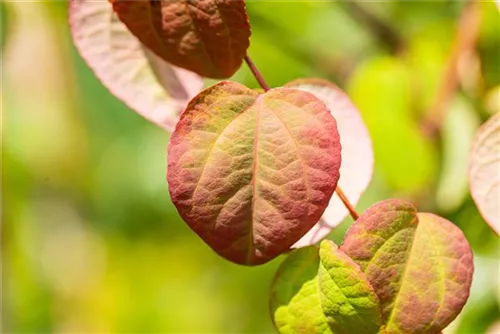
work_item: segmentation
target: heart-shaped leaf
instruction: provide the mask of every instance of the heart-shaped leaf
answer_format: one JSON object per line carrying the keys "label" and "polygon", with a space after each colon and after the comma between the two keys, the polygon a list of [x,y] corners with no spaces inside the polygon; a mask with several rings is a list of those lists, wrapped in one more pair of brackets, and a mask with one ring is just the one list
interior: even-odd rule
{"label": "heart-shaped leaf", "polygon": [[293,251],[281,265],[272,284],[271,299],[271,310],[274,322],[280,333],[295,334],[303,333],[308,334],[350,334],[357,333],[361,334],[378,333],[380,325],[380,310],[378,297],[359,267],[330,240],[324,240],[319,249],[315,246],[306,247]]}
{"label": "heart-shaped leaf", "polygon": [[183,218],[217,253],[230,260],[242,264],[253,265],[266,262],[288,249],[310,229],[321,217],[337,184],[340,164],[340,143],[335,121],[324,104],[310,93],[288,88],[279,88],[260,94],[240,84],[232,82],[221,82],[205,90],[190,102],[172,135],[168,151],[168,171],[167,175],[172,200]]}
{"label": "heart-shaped leaf", "polygon": [[486,221],[499,236],[500,234],[500,114],[496,114],[480,127],[475,137],[470,157],[469,176],[470,187],[472,196],[481,214]]}
{"label": "heart-shaped leaf", "polygon": [[203,85],[203,80],[197,75],[183,69],[177,68],[167,63],[142,46],[138,39],[129,32],[127,28],[117,17],[109,3],[105,1],[77,0],[70,0],[69,5],[69,20],[74,43],[79,52],[102,83],[117,97],[142,116],[163,128],[173,130],[179,114],[194,95],[198,94]]}
{"label": "heart-shaped leaf", "polygon": [[192,71],[204,77],[219,78],[227,78],[234,74],[241,65],[249,45],[250,29],[244,1],[240,0],[163,0],[153,1],[131,0],[110,0],[119,17],[136,37],[163,59],[175,65]]}
{"label": "heart-shaped leaf", "polygon": [[384,328],[383,333],[417,333],[428,334],[440,332],[459,314],[469,295],[473,269],[473,257],[469,246],[462,232],[451,222],[435,215],[427,213],[418,213],[411,204],[396,200],[387,200],[374,205],[361,216],[349,230],[340,249],[360,265],[380,299]]}
{"label": "heart-shaped leaf", "polygon": [[[366,189],[371,181],[373,170],[373,153],[371,141],[368,131],[358,111],[346,94],[336,86],[328,81],[320,79],[301,79],[288,83],[285,87],[300,89],[311,93],[324,102],[336,120],[342,148],[342,164],[340,170],[339,186],[352,204],[356,205],[361,195]],[[301,247],[316,243],[322,239],[347,216],[348,211],[337,196],[333,196],[319,223],[314,227],[292,247]]]}

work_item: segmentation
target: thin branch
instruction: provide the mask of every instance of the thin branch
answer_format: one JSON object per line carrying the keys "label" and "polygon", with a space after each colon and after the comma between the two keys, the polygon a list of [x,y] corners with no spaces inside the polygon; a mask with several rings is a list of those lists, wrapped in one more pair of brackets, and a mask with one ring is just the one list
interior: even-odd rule
{"label": "thin branch", "polygon": [[344,11],[355,19],[358,23],[365,25],[366,29],[375,36],[378,40],[386,49],[392,53],[398,52],[404,44],[403,40],[396,30],[391,27],[375,15],[364,8],[353,0],[347,1],[331,2],[335,4],[339,4]]}
{"label": "thin branch", "polygon": [[480,3],[476,1],[468,1],[465,5],[458,23],[456,35],[450,55],[448,59],[436,97],[427,113],[428,119],[424,119],[423,123],[424,131],[429,134],[434,136],[439,130],[444,120],[448,105],[459,85],[458,64],[462,56],[474,50],[479,36],[482,13]]}
{"label": "thin branch", "polygon": [[347,198],[344,193],[338,185],[335,191],[336,191],[336,193],[345,206],[349,212],[352,218],[356,221],[359,217],[359,216],[352,204],[350,202]]}
{"label": "thin branch", "polygon": [[263,90],[267,92],[270,88],[269,87],[251,59],[247,54],[244,59],[251,71],[254,76]]}

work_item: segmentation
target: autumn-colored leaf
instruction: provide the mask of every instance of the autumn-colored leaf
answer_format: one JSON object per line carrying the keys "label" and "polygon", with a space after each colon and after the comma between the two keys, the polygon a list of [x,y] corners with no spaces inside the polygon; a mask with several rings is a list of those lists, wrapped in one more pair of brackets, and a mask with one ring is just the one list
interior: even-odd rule
{"label": "autumn-colored leaf", "polygon": [[479,129],[475,137],[470,157],[469,176],[469,182],[472,196],[481,214],[486,221],[499,236],[500,234],[500,114],[495,114],[483,125]]}
{"label": "autumn-colored leaf", "polygon": [[387,200],[374,205],[361,216],[349,230],[340,249],[358,263],[377,293],[382,309],[383,333],[418,333],[427,334],[438,333],[443,329],[459,314],[469,295],[473,269],[473,257],[469,246],[462,232],[452,223],[438,216],[427,213],[418,213],[411,204],[396,200]]}
{"label": "autumn-colored leaf", "polygon": [[177,68],[165,62],[146,48],[129,32],[127,28],[117,17],[109,3],[105,1],[77,0],[70,0],[69,5],[69,20],[74,43],[79,52],[102,83],[117,97],[142,116],[161,127],[172,131],[179,115],[190,99],[200,91],[203,85],[203,80],[197,75],[183,69]]}
{"label": "autumn-colored leaf", "polygon": [[168,151],[168,171],[167,175],[172,200],[183,218],[217,253],[230,260],[242,264],[253,265],[266,262],[288,249],[310,229],[321,217],[337,184],[340,164],[340,143],[335,121],[324,104],[310,93],[288,88],[279,88],[260,94],[240,84],[232,82],[221,82],[205,90],[192,100],[183,114],[172,136]]}
{"label": "autumn-colored leaf", "polygon": [[[336,120],[342,148],[342,164],[340,170],[339,186],[352,204],[356,205],[361,195],[366,189],[371,181],[373,170],[373,153],[371,141],[368,131],[358,111],[346,94],[336,86],[328,81],[321,79],[300,79],[289,83],[285,87],[295,88],[309,92],[313,94],[325,103]],[[302,238],[293,247],[301,247],[316,243],[322,239],[348,215],[348,211],[337,196],[333,196],[320,221]]]}
{"label": "autumn-colored leaf", "polygon": [[293,251],[285,260],[280,267],[272,284],[271,297],[271,309],[273,320],[280,333],[287,334],[351,334],[356,333],[361,334],[378,333],[380,325],[380,310],[378,297],[359,267],[330,240],[324,240],[319,249],[315,246],[306,247]]}
{"label": "autumn-colored leaf", "polygon": [[136,37],[163,59],[177,66],[187,69],[205,77],[218,78],[227,78],[234,74],[241,65],[249,45],[250,29],[244,1],[240,0],[163,0],[153,1],[131,0],[110,0],[119,17]]}

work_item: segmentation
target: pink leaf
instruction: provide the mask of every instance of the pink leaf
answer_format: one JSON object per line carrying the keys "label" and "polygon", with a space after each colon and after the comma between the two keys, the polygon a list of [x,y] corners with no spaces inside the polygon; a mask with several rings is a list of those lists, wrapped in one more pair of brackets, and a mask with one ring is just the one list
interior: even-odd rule
{"label": "pink leaf", "polygon": [[316,224],[326,208],[338,181],[340,162],[340,144],[335,121],[324,104],[312,94],[295,89],[279,88],[260,94],[240,84],[233,82],[221,82],[201,92],[191,100],[172,135],[168,150],[168,169],[167,176],[171,198],[185,222],[215,251],[222,256],[238,264],[255,265],[266,262],[286,251],[310,229]]}
{"label": "pink leaf", "polygon": [[[346,94],[336,86],[328,81],[320,79],[300,79],[289,83],[285,86],[310,92],[325,103],[336,120],[342,148],[342,164],[340,170],[340,177],[338,185],[352,204],[356,205],[361,195],[367,189],[372,177],[374,160],[372,146],[368,131],[358,111]],[[320,221],[302,238],[292,247],[301,247],[316,243],[322,239],[347,216],[348,212],[337,195],[333,195]]]}
{"label": "pink leaf", "polygon": [[473,145],[470,157],[469,176],[470,187],[472,196],[481,214],[486,221],[499,236],[500,234],[500,114],[496,114],[489,119],[486,123],[481,126],[476,135]]}
{"label": "pink leaf", "polygon": [[116,16],[110,3],[106,1],[71,0],[69,4],[69,20],[74,43],[79,52],[102,83],[117,97],[143,117],[163,128],[169,130],[173,129],[180,113],[190,99],[200,91],[203,85],[202,78],[191,72],[174,67],[161,59],[143,46],[139,41]]}

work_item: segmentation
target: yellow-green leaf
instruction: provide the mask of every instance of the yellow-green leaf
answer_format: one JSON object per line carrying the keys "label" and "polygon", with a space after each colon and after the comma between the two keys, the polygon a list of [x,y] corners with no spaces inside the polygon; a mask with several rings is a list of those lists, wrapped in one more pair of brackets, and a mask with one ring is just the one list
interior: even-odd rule
{"label": "yellow-green leaf", "polygon": [[380,313],[378,297],[357,264],[337,248],[332,241],[324,240],[319,249],[315,246],[306,247],[296,250],[283,262],[278,271],[272,286],[271,303],[271,310],[274,322],[281,334],[350,334],[355,333],[362,334],[377,333],[380,325]]}

